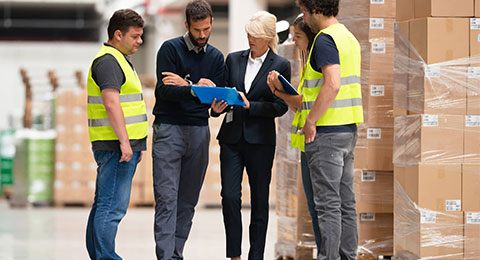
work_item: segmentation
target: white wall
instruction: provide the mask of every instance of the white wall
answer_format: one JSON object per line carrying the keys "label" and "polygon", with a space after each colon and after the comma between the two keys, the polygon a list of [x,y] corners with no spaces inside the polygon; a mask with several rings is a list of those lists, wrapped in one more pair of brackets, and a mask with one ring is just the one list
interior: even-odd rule
{"label": "white wall", "polygon": [[[20,69],[25,68],[34,80],[32,87],[48,87],[48,81],[47,72],[54,69],[62,79],[66,75],[72,75],[75,71],[79,70],[83,71],[85,79],[92,59],[98,51],[101,45],[100,43],[76,43],[54,42],[50,43],[32,42],[0,42],[0,67],[2,83],[0,89],[0,129],[9,127],[9,117],[13,116],[17,121],[23,118],[25,102],[25,88],[20,75]],[[60,85],[74,85],[74,81],[67,82],[62,80]]]}

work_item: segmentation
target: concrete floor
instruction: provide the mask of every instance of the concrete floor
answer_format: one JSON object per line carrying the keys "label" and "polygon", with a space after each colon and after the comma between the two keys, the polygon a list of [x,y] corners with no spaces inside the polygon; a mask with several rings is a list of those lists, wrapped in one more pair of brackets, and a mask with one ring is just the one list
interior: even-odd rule
{"label": "concrete floor", "polygon": [[[68,260],[88,259],[84,241],[86,223],[89,212],[89,208],[37,208],[15,209],[10,208],[5,200],[0,200],[0,260]],[[207,209],[198,207],[196,213],[191,233],[184,250],[185,259],[206,260],[225,259],[225,237],[221,209]],[[126,260],[155,259],[153,233],[153,208],[131,208],[120,224],[116,242],[117,253]],[[277,236],[277,221],[274,210],[271,209],[265,254],[265,259],[274,259],[274,247]],[[247,209],[243,211],[243,260],[248,254],[248,227],[250,210]]]}

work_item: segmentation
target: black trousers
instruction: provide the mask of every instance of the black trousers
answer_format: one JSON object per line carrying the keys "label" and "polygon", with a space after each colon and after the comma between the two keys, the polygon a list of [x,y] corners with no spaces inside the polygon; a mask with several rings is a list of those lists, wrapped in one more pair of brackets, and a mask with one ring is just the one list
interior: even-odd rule
{"label": "black trousers", "polygon": [[242,232],[241,201],[242,179],[244,168],[246,168],[250,187],[251,197],[251,211],[249,231],[250,237],[250,249],[248,257],[249,260],[264,260],[264,253],[269,214],[269,187],[271,180],[271,172],[275,150],[275,145],[269,145],[247,144],[243,139],[239,144],[230,144],[220,143],[221,179],[222,189],[221,193],[222,199],[222,210],[226,234],[226,244],[227,250],[226,255],[228,258],[241,256]]}

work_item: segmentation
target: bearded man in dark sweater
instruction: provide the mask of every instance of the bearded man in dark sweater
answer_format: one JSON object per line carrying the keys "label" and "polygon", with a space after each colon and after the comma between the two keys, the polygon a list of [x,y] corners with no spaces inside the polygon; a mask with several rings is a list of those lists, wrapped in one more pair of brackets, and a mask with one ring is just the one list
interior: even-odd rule
{"label": "bearded man in dark sweater", "polygon": [[[157,84],[155,92],[156,102],[153,112],[155,119],[153,127],[154,132],[153,141],[153,168],[155,203],[155,216],[154,233],[156,244],[156,254],[158,260],[183,259],[183,249],[191,228],[194,211],[204,179],[208,163],[210,135],[208,124],[209,114],[208,110],[210,106],[202,105],[191,89],[191,85],[212,86],[223,86],[224,58],[220,51],[208,43],[213,19],[211,7],[205,0],[194,0],[187,5],[185,26],[188,31],[185,35],[164,42],[157,54]],[[217,104],[211,105],[214,110],[218,106],[225,108],[226,104]]]}

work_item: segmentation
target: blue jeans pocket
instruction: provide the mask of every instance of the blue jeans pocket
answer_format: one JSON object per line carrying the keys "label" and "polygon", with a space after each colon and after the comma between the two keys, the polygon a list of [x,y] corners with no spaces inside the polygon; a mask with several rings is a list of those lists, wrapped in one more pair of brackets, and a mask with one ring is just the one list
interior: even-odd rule
{"label": "blue jeans pocket", "polygon": [[94,158],[98,166],[99,166],[105,163],[106,162],[114,155],[115,151],[94,151]]}

